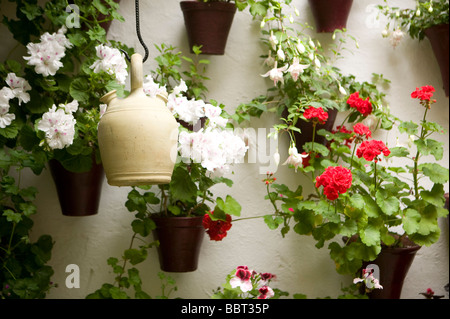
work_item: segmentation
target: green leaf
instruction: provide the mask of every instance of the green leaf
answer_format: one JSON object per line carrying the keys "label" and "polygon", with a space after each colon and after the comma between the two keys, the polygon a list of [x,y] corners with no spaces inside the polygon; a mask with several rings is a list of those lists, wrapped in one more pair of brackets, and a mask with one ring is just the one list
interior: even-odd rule
{"label": "green leaf", "polygon": [[420,213],[416,210],[414,209],[408,208],[404,213],[402,220],[403,226],[403,228],[407,234],[412,234],[416,232],[419,228],[419,222],[421,217]]}
{"label": "green leaf", "polygon": [[171,183],[170,181],[169,188],[171,193],[174,200],[179,200],[185,202],[194,202],[196,198],[197,194],[197,187],[190,177],[189,173],[182,167],[178,165],[175,169],[173,173]]}
{"label": "green leaf", "polygon": [[419,152],[423,155],[430,155],[430,154],[434,156],[436,160],[441,160],[443,157],[443,143],[437,141],[432,139],[428,139],[424,140],[420,139],[419,140],[415,140],[414,142],[417,147]]}
{"label": "green leaf", "polygon": [[132,265],[135,265],[142,262],[146,259],[147,255],[147,251],[144,249],[135,249],[131,248],[124,251],[124,259],[128,259]]}
{"label": "green leaf", "polygon": [[421,169],[422,170],[424,175],[430,178],[430,180],[434,183],[442,184],[446,183],[449,179],[449,170],[436,163],[425,163],[427,164],[423,164],[419,165],[419,169]]}
{"label": "green leaf", "polygon": [[71,82],[69,90],[71,97],[81,103],[85,103],[88,102],[90,96],[89,93],[90,88],[89,83],[86,79],[82,78],[77,78]]}
{"label": "green leaf", "polygon": [[7,219],[7,221],[12,222],[17,224],[18,223],[22,220],[22,215],[19,213],[17,213],[9,209],[8,209],[3,212],[2,216],[5,216]]}
{"label": "green leaf", "polygon": [[394,215],[399,211],[400,205],[399,199],[393,196],[386,196],[385,192],[381,190],[378,190],[376,194],[376,203],[385,214],[390,215],[388,216]]}
{"label": "green leaf", "polygon": [[283,223],[283,218],[278,216],[279,217],[274,217],[271,215],[265,215],[264,217],[264,221],[271,230],[277,229],[279,225]]}
{"label": "green leaf", "polygon": [[415,123],[411,121],[407,122],[403,122],[400,124],[398,128],[400,133],[406,133],[409,135],[416,135],[418,132],[418,124]]}
{"label": "green leaf", "polygon": [[353,207],[357,209],[363,209],[365,205],[365,202],[363,196],[360,194],[355,194],[350,197],[350,201]]}
{"label": "green leaf", "polygon": [[359,234],[361,238],[361,241],[368,246],[372,246],[379,245],[380,243],[380,233],[379,229],[375,225],[369,224],[366,228],[359,231]]}
{"label": "green leaf", "polygon": [[410,152],[409,151],[407,148],[403,147],[393,147],[389,149],[391,153],[390,153],[388,157],[403,157],[408,156]]}
{"label": "green leaf", "polygon": [[153,220],[152,220],[148,218],[142,220],[138,219],[134,220],[131,224],[132,228],[135,233],[137,233],[143,237],[147,237],[150,233],[156,226]]}
{"label": "green leaf", "polygon": [[241,205],[232,197],[228,194],[224,202],[222,198],[218,197],[216,201],[216,206],[220,208],[221,210],[227,214],[233,215],[236,216],[240,216],[241,209]]}

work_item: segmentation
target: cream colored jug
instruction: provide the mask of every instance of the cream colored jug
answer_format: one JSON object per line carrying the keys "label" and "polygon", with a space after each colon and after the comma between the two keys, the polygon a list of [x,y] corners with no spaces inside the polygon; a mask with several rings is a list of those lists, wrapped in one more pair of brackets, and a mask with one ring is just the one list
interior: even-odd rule
{"label": "cream colored jug", "polygon": [[108,184],[115,186],[129,186],[159,184],[165,184],[170,182],[177,154],[178,124],[166,105],[167,101],[167,95],[159,95],[155,98],[148,97],[143,90],[143,65],[142,56],[134,53],[131,58],[131,92],[129,96],[123,99],[117,98],[115,90],[108,93],[99,100],[108,105],[107,110],[100,120],[98,128],[98,139],[101,156]]}

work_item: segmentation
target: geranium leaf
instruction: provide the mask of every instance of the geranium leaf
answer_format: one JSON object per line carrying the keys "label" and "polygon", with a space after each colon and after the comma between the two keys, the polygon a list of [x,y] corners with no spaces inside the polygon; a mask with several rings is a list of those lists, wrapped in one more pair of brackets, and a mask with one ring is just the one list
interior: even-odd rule
{"label": "geranium leaf", "polygon": [[434,183],[444,184],[445,183],[449,180],[449,170],[436,163],[427,163],[425,164],[421,164],[419,167],[423,172],[424,175],[430,178],[430,180]]}

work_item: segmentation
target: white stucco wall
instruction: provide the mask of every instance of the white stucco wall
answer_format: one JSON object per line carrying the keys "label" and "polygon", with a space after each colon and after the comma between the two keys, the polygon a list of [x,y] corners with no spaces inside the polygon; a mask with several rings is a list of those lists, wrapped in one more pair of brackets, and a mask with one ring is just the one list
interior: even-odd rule
{"label": "white stucco wall", "polygon": [[[246,265],[258,271],[275,273],[279,278],[273,285],[292,294],[301,292],[311,298],[339,295],[341,286],[350,283],[351,278],[337,274],[327,248],[317,249],[312,238],[298,235],[292,231],[284,238],[276,231],[270,231],[261,219],[236,222],[223,242],[212,242],[205,236],[197,272],[173,274],[179,290],[172,297],[193,298],[209,298],[212,291],[223,283],[226,275],[238,265]],[[132,235],[130,223],[134,217],[124,206],[130,187],[111,187],[105,181],[98,215],[79,218],[62,216],[54,185],[48,170],[40,176],[26,175],[23,183],[39,187],[37,200],[38,214],[34,216],[35,226],[33,232],[35,238],[42,234],[50,234],[55,241],[51,263],[55,271],[54,280],[60,286],[50,291],[48,298],[83,298],[106,282],[112,282],[114,275],[105,261],[110,257],[119,257],[128,246]],[[344,73],[353,74],[361,81],[370,80],[372,73],[380,73],[392,81],[387,98],[393,113],[419,122],[421,118],[417,102],[410,99],[410,94],[417,86],[432,85],[438,88],[434,96],[438,101],[429,113],[429,119],[437,122],[448,130],[449,116],[449,101],[443,92],[440,72],[428,40],[419,42],[406,36],[395,50],[380,35],[385,23],[372,24],[370,6],[374,4],[382,4],[383,0],[355,0],[348,21],[348,32],[358,40],[360,49],[355,49],[352,54],[344,52],[344,58],[336,63]],[[238,105],[264,93],[270,85],[270,81],[259,76],[267,71],[262,67],[259,26],[247,11],[236,13],[224,56],[209,56],[210,64],[207,75],[211,80],[205,83],[209,90],[207,97],[225,104],[228,111],[232,112]],[[153,44],[170,43],[188,55],[188,46],[182,13],[177,0],[141,1],[141,29],[143,37],[150,50],[149,60],[144,64],[144,75],[156,66],[153,58],[158,54]],[[449,298],[443,287],[449,282],[449,256],[448,223],[441,219],[442,236],[434,246],[420,248],[404,284],[402,298],[422,298],[418,293],[430,288]],[[232,188],[216,186],[217,196],[231,194],[241,203],[243,217],[257,216],[270,212],[270,204],[264,200],[265,185],[260,181],[266,176],[259,174],[260,163],[245,163],[235,165],[234,184]],[[125,23],[114,22],[110,27],[109,38],[121,41],[143,53],[135,32],[134,1],[122,0],[120,12],[126,19]],[[144,283],[142,288],[153,296],[159,295],[160,284],[157,275],[159,265],[156,250],[151,250],[147,260],[138,266]],[[81,272],[81,288],[68,289],[65,285],[67,264],[78,264]],[[291,185],[301,182],[302,178],[286,167],[280,165],[277,174],[278,181]],[[307,0],[293,0],[301,14],[296,19],[314,24]],[[252,121],[252,127],[269,129],[276,120],[270,115]],[[445,143],[445,153],[441,164],[448,167],[449,143],[447,134],[437,138]],[[13,41],[6,41],[0,52],[2,61],[14,45]],[[325,47],[332,43],[331,34],[315,35]],[[281,138],[279,145],[282,161],[287,154],[288,142]],[[405,7],[414,5],[414,0],[389,2]],[[2,38],[6,31],[0,26]],[[388,136],[394,142],[396,136]]]}

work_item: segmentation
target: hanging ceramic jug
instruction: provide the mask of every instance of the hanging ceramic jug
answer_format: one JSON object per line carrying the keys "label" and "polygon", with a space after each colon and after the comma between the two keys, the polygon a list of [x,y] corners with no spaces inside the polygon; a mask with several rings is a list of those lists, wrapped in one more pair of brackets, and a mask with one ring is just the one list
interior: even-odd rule
{"label": "hanging ceramic jug", "polygon": [[155,98],[148,97],[143,90],[143,62],[141,54],[133,54],[131,58],[131,91],[128,97],[122,99],[117,98],[115,90],[108,93],[99,100],[108,105],[106,113],[101,118],[98,128],[98,139],[101,156],[108,184],[115,186],[129,186],[159,184],[166,184],[170,182],[177,154],[178,124],[166,105],[167,101],[167,95],[159,95]]}

